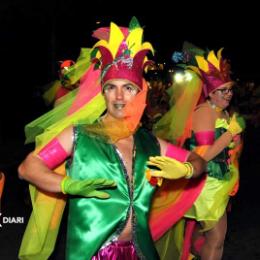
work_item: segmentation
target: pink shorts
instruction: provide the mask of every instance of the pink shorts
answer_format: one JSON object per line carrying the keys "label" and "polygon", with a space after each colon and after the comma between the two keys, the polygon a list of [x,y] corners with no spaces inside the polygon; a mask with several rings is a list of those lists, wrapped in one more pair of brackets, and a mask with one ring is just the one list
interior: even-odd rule
{"label": "pink shorts", "polygon": [[136,253],[136,251],[134,245],[132,241],[117,241],[113,242],[104,248],[98,251],[96,255],[92,257],[92,260],[126,260],[124,259],[131,260],[137,260],[139,259]]}

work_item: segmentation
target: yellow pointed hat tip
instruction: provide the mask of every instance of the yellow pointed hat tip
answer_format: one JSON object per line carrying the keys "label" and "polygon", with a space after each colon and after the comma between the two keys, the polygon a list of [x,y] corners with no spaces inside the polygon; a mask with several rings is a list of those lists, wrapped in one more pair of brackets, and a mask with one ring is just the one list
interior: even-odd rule
{"label": "yellow pointed hat tip", "polygon": [[222,52],[224,48],[223,46],[222,48],[218,50],[217,54],[217,58],[220,60],[222,57]]}
{"label": "yellow pointed hat tip", "polygon": [[131,51],[131,56],[133,57],[140,49],[142,44],[142,40],[143,30],[142,28],[135,28],[135,29],[131,31],[126,40],[128,47]]}
{"label": "yellow pointed hat tip", "polygon": [[147,49],[151,51],[154,56],[155,51],[151,43],[149,42],[144,42],[142,45],[142,49]]}
{"label": "yellow pointed hat tip", "polygon": [[110,51],[114,58],[115,58],[116,54],[121,43],[124,39],[124,35],[120,28],[115,24],[116,23],[111,22],[110,27],[110,32],[108,46]]}
{"label": "yellow pointed hat tip", "polygon": [[220,64],[219,60],[216,56],[213,50],[212,49],[209,53],[207,58],[208,62],[209,62],[215,67],[219,70],[220,70]]}
{"label": "yellow pointed hat tip", "polygon": [[205,72],[207,72],[209,70],[208,63],[205,59],[204,57],[200,56],[195,56],[195,58],[197,62],[199,68]]}

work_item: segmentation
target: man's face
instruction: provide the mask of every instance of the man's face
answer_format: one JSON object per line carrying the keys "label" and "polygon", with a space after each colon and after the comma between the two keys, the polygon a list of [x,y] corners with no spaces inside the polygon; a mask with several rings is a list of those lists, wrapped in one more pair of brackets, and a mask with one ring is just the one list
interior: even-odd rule
{"label": "man's face", "polygon": [[107,109],[107,114],[112,117],[118,119],[122,119],[124,116],[124,109],[127,104],[132,100],[133,100],[139,91],[138,87],[134,85],[134,84],[127,80],[121,79],[113,79],[115,80],[110,80],[106,82],[103,88],[103,91],[106,103]]}
{"label": "man's face", "polygon": [[218,107],[225,109],[229,104],[232,98],[233,94],[233,87],[231,83],[227,83],[227,84],[221,86],[216,89],[209,94],[211,95],[209,95],[212,102],[213,103]]}

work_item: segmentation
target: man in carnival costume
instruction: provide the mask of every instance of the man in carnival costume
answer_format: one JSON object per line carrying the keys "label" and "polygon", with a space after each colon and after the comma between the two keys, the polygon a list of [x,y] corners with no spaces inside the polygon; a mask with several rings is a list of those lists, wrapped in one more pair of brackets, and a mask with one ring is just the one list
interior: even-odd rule
{"label": "man in carnival costume", "polygon": [[[227,108],[232,98],[234,82],[230,79],[230,64],[222,57],[221,48],[216,55],[213,50],[206,52],[185,41],[183,48],[183,52],[174,54],[174,61],[179,63],[185,69],[183,73],[176,75],[173,86],[175,91],[172,97],[173,106],[167,114],[159,121],[154,130],[158,136],[170,140],[180,146],[184,145],[190,150],[195,151],[208,161],[206,178],[201,178],[190,191],[191,197],[195,194],[192,204],[182,202],[182,210],[179,215],[183,214],[186,219],[190,219],[186,224],[184,241],[180,233],[184,233],[183,227],[179,228],[184,219],[177,224],[174,231],[166,233],[160,242],[159,251],[166,251],[165,241],[171,237],[174,241],[178,252],[175,259],[189,260],[189,250],[199,255],[204,260],[218,260],[222,258],[224,241],[227,228],[226,210],[230,196],[234,196],[237,192],[239,176],[238,169],[238,160],[241,150],[241,144],[239,135],[245,127],[243,119],[236,114],[230,117]],[[162,195],[157,192],[154,208],[156,208],[156,203]],[[189,185],[178,187],[184,193]],[[175,219],[168,224],[174,224]],[[172,259],[172,254],[167,258]]]}
{"label": "man in carnival costume", "polygon": [[[149,51],[153,51],[151,44],[147,42],[142,43],[143,30],[137,20],[133,17],[128,28],[120,27],[111,22],[110,28],[100,28],[94,32],[94,37],[100,39],[92,49],[92,64],[82,79],[79,91],[67,114],[69,118],[73,116],[77,119],[63,122],[63,127],[72,123],[75,125],[64,128],[61,132],[54,127],[49,127],[49,132],[58,133],[55,137],[41,138],[35,151],[29,155],[19,167],[19,176],[39,188],[36,192],[34,187],[30,187],[32,196],[33,212],[26,231],[19,254],[20,259],[47,259],[53,250],[62,211],[64,207],[64,196],[69,195],[69,208],[66,255],[68,259],[159,259],[149,228],[148,217],[152,197],[157,185],[162,182],[162,177],[170,179],[189,178],[199,176],[204,170],[204,161],[199,156],[164,141],[156,138],[150,133],[140,127],[140,120],[146,104],[147,85],[143,77],[143,70],[148,63],[146,55]],[[159,165],[161,171],[148,169],[146,162],[150,159],[149,164],[155,166],[153,160],[163,158],[163,165]],[[66,171],[66,178],[62,174],[61,165],[67,158]],[[104,116],[98,117],[103,110],[107,109]],[[170,173],[167,169],[170,157]],[[159,174],[160,178],[152,177]]]}

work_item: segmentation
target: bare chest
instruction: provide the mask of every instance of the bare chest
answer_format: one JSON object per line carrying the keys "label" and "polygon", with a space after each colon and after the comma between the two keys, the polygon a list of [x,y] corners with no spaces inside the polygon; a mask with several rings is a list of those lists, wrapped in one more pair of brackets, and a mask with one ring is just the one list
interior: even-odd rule
{"label": "bare chest", "polygon": [[133,158],[134,154],[133,147],[134,147],[132,138],[129,140],[120,141],[116,143],[116,147],[119,153],[123,164],[125,168],[128,175],[130,182],[132,179],[132,174],[133,176],[132,170]]}

